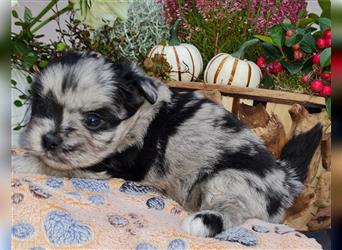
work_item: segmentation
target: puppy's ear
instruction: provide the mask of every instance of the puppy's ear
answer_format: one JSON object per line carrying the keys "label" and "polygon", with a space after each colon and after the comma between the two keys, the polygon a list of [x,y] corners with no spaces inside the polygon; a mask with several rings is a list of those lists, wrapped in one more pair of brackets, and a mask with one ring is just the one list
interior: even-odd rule
{"label": "puppy's ear", "polygon": [[116,74],[118,78],[117,81],[121,84],[127,85],[125,87],[132,89],[133,88],[137,89],[140,94],[142,94],[145,99],[152,104],[156,102],[158,98],[158,82],[152,78],[146,75],[141,71],[136,66],[131,64],[128,62],[122,62],[124,63],[115,64],[114,67]]}
{"label": "puppy's ear", "polygon": [[133,65],[127,62],[122,63],[114,63],[115,79],[116,84],[121,101],[120,101],[126,111],[124,116],[128,117],[134,114],[144,102],[146,99],[149,103],[153,104],[157,101],[158,97],[158,82],[152,78],[149,77]]}
{"label": "puppy's ear", "polygon": [[156,81],[151,78],[147,77],[140,77],[142,78],[138,80],[138,84],[137,85],[141,92],[147,100],[148,101],[152,104],[153,104],[157,101],[158,97],[158,90],[155,82]]}

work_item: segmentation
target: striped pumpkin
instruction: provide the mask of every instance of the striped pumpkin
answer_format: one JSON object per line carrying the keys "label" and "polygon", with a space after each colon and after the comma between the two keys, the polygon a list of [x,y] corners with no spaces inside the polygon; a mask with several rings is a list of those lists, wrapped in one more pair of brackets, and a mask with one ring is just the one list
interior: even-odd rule
{"label": "striped pumpkin", "polygon": [[215,84],[230,85],[242,87],[250,87],[255,88],[259,85],[261,78],[261,71],[259,67],[255,63],[251,61],[243,60],[237,58],[229,54],[224,53],[220,53],[211,59],[208,64],[205,70],[204,75],[204,82]]}
{"label": "striped pumpkin", "polygon": [[170,75],[170,78],[177,81],[194,81],[199,75],[203,69],[203,61],[200,53],[196,47],[191,44],[181,43],[179,45],[173,46],[167,46],[157,45],[153,47],[150,51],[147,56],[151,58],[156,54],[164,54],[166,60],[170,65],[172,67]]}
{"label": "striped pumpkin", "polygon": [[153,47],[147,55],[147,57],[152,58],[156,54],[163,54],[166,60],[172,68],[171,70],[170,77],[172,80],[181,81],[195,81],[203,69],[203,61],[201,55],[199,51],[194,45],[185,43],[181,43],[178,38],[176,31],[180,21],[178,18],[170,30],[170,38],[167,45],[157,45]]}

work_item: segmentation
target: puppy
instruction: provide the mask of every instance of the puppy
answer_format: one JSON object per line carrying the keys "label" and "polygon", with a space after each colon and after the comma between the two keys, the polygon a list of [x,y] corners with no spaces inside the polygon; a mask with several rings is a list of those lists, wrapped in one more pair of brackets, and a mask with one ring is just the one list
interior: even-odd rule
{"label": "puppy", "polygon": [[281,222],[286,208],[290,207],[294,199],[303,189],[303,184],[311,158],[320,142],[322,126],[318,124],[308,132],[291,139],[282,151],[280,160],[273,159],[260,138],[248,129],[228,111],[197,93],[169,89],[165,84],[144,74],[142,70],[128,63],[115,63],[96,53],[70,53],[54,61],[37,76],[32,86],[32,111],[30,121],[23,135],[23,146],[29,150],[31,155],[14,162],[14,172],[27,172],[59,176],[103,179],[114,177],[139,182],[150,185],[176,201],[193,214],[183,221],[182,228],[194,236],[211,237],[228,228],[242,224],[247,218],[257,218],[275,223]]}

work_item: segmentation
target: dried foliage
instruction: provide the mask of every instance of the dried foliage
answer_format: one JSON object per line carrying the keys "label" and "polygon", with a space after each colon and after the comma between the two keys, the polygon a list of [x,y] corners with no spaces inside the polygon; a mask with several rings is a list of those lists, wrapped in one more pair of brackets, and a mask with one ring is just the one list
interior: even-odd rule
{"label": "dried foliage", "polygon": [[143,67],[144,67],[146,71],[149,75],[160,79],[161,80],[170,80],[170,75],[172,68],[168,62],[166,60],[165,56],[162,54],[156,54],[151,58],[146,58],[144,61]]}

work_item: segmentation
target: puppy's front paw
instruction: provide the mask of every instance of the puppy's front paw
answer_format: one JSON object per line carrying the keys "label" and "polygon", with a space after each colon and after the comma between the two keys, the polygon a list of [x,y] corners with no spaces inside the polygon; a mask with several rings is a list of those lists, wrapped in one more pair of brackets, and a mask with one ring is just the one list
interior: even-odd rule
{"label": "puppy's front paw", "polygon": [[181,228],[188,233],[194,236],[205,237],[212,237],[219,233],[223,230],[223,221],[222,216],[220,213],[213,211],[202,211],[191,215],[184,220],[182,221]]}
{"label": "puppy's front paw", "polygon": [[40,174],[42,173],[41,168],[41,164],[36,158],[28,156],[20,156],[14,155],[11,160],[12,172],[15,174]]}

